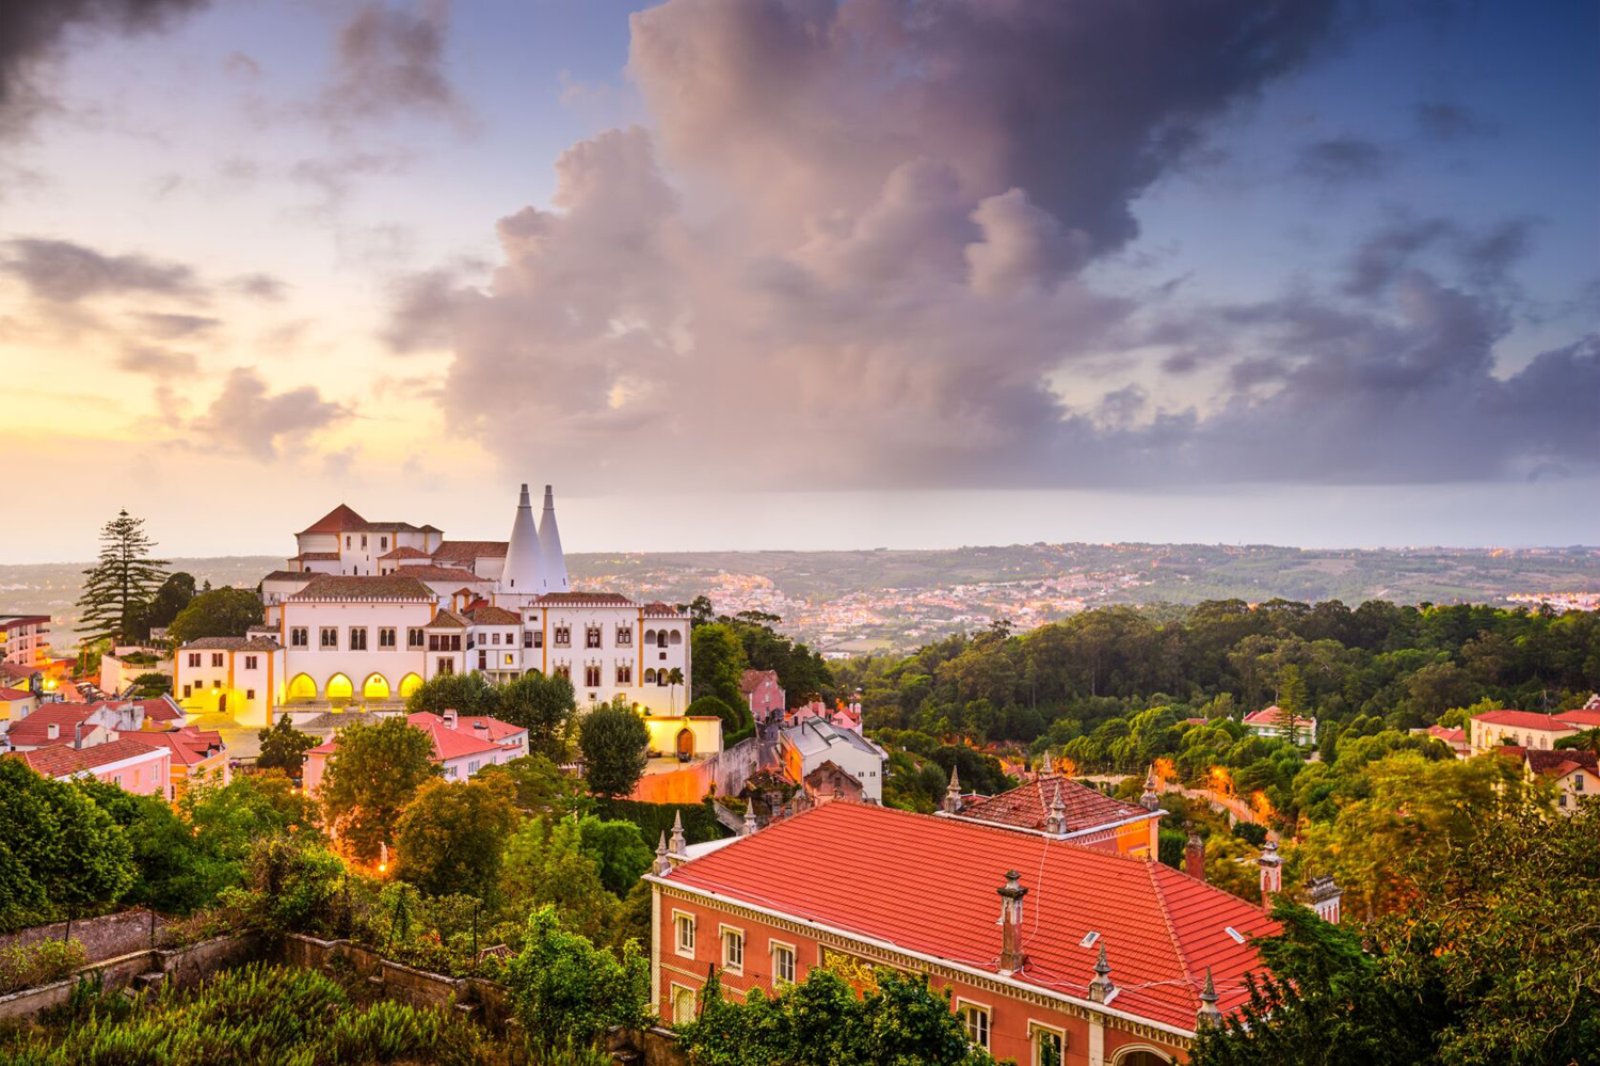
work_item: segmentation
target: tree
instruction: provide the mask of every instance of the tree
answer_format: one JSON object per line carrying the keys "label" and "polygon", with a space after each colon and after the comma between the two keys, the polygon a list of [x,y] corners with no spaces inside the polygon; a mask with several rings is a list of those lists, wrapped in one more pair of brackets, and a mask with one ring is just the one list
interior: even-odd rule
{"label": "tree", "polygon": [[439,714],[452,709],[464,716],[495,716],[499,713],[502,690],[493,685],[479,673],[439,675],[423,683],[407,699],[406,710],[411,713],[426,712]]}
{"label": "tree", "polygon": [[1284,738],[1292,745],[1315,742],[1315,737],[1301,737],[1300,719],[1310,717],[1306,685],[1299,666],[1291,664],[1283,667],[1280,673],[1278,703]]}
{"label": "tree", "polygon": [[130,699],[151,699],[170,694],[172,686],[172,676],[158,673],[147,673],[136,676],[128,693]]}
{"label": "tree", "polygon": [[569,755],[576,706],[574,689],[569,679],[559,675],[546,676],[536,671],[530,672],[500,688],[498,717],[529,732],[529,753],[539,753],[558,763],[566,761]]}
{"label": "tree", "polygon": [[90,912],[120,900],[138,878],[130,844],[123,829],[80,788],[40,776],[18,759],[0,759],[0,931],[7,931],[62,916]]}
{"label": "tree", "polygon": [[294,728],[288,714],[284,714],[269,728],[258,731],[260,748],[255,767],[263,770],[274,769],[281,770],[291,777],[299,779],[305,760],[305,753],[318,744],[317,738]]}
{"label": "tree", "polygon": [[259,596],[251,590],[227,587],[201,592],[181,611],[168,627],[169,637],[176,645],[207,637],[243,637],[250,627],[262,623],[263,607]]}
{"label": "tree", "polygon": [[691,652],[694,669],[694,682],[691,689],[691,700],[705,696],[716,696],[730,706],[736,706],[743,701],[739,686],[747,662],[744,647],[731,625],[718,622],[695,626],[691,634]]}
{"label": "tree", "polygon": [[392,842],[399,817],[424,782],[438,774],[432,759],[432,744],[427,734],[397,716],[375,725],[359,724],[348,726],[338,734],[337,750],[330,758],[319,789],[327,824],[344,847],[356,858],[371,862],[379,856],[381,844]]}
{"label": "tree", "polygon": [[221,890],[240,881],[240,867],[210,853],[188,824],[160,797],[128,793],[117,785],[90,779],[77,782],[77,786],[124,831],[129,843],[136,877],[121,901],[150,907],[161,912],[186,914],[212,902]]}
{"label": "tree", "polygon": [[625,944],[619,957],[565,928],[552,907],[544,906],[530,916],[522,950],[510,963],[507,981],[513,993],[517,1015],[531,1042],[544,1057],[561,1046],[592,1045],[606,1030],[618,1026],[636,1029],[645,1026],[650,994],[649,964],[636,941]]}
{"label": "tree", "polygon": [[170,573],[156,592],[144,614],[144,636],[148,637],[149,629],[168,627],[196,595],[196,583],[193,575],[182,571]]}
{"label": "tree", "polygon": [[134,518],[122,509],[117,517],[104,525],[101,534],[101,551],[96,565],[84,571],[87,577],[76,605],[80,612],[78,631],[86,642],[105,640],[122,643],[143,637],[142,622],[150,602],[164,579],[166,562],[149,556],[155,544],[143,531],[143,520]]}
{"label": "tree", "polygon": [[603,796],[619,796],[632,791],[646,768],[649,732],[641,718],[622,702],[597,706],[583,718],[580,727],[580,745],[585,765],[585,776],[592,791]]}
{"label": "tree", "polygon": [[570,818],[552,822],[539,818],[526,819],[508,841],[501,870],[500,895],[509,907],[523,911],[547,905],[555,906],[566,926],[597,940],[603,939],[617,902],[604,888],[596,862],[583,852],[581,827]]}
{"label": "tree", "polygon": [[512,784],[515,805],[522,811],[554,819],[587,812],[595,802],[589,795],[581,777],[565,771],[543,754],[534,753],[507,763],[484,767],[479,774],[479,778],[502,777]]}
{"label": "tree", "polygon": [[717,696],[703,696],[691,701],[684,714],[688,717],[718,717],[721,721],[725,741],[743,728],[749,717],[748,712],[742,715],[735,708],[730,706]]}
{"label": "tree", "polygon": [[196,838],[209,853],[229,862],[242,863],[258,841],[272,836],[301,834],[316,828],[316,805],[283,772],[272,770],[236,776],[226,785],[209,783],[190,786],[180,803],[180,808]]}
{"label": "tree", "polygon": [[672,713],[676,714],[676,699],[677,689],[684,684],[684,675],[682,669],[678,667],[672,667],[668,673],[670,708]]}
{"label": "tree", "polygon": [[430,896],[462,892],[487,899],[497,886],[504,848],[516,819],[510,782],[501,777],[455,783],[436,778],[424,782],[397,821],[394,840],[399,860],[399,876]]}
{"label": "tree", "polygon": [[579,824],[582,851],[594,861],[601,881],[609,891],[619,896],[627,894],[649,868],[653,858],[653,849],[645,840],[638,826],[626,820],[605,820],[591,815],[583,818]]}

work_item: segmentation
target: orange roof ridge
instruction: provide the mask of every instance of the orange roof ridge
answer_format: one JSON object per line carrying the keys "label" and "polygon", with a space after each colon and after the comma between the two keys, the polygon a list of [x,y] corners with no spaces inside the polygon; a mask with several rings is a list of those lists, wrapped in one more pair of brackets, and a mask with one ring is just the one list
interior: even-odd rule
{"label": "orange roof ridge", "polygon": [[1194,971],[1183,948],[1170,912],[1157,872],[1153,867],[1159,863],[1159,859],[1145,859],[1147,872],[1155,899],[1164,922],[1169,939],[1177,956],[1182,973],[1192,982]]}

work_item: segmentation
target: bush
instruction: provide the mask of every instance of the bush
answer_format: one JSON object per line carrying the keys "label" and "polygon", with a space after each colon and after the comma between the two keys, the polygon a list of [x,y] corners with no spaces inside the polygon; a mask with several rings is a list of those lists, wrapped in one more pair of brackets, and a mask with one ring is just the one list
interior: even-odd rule
{"label": "bush", "polygon": [[670,833],[675,817],[681,818],[687,842],[691,844],[715,840],[731,835],[728,829],[718,822],[708,803],[694,804],[654,804],[620,799],[598,798],[595,804],[595,814],[603,819],[629,821],[638,826],[647,846],[654,850],[662,832]]}
{"label": "bush", "polygon": [[530,917],[524,948],[509,966],[508,981],[515,997],[517,1015],[534,1047],[545,1054],[555,1049],[589,1046],[611,1026],[638,1028],[645,1023],[650,994],[649,964],[635,941],[624,945],[621,959],[579,935],[563,930],[552,906],[544,906]]}
{"label": "bush", "polygon": [[16,946],[0,949],[0,995],[49,983],[65,977],[88,962],[87,953],[81,943],[75,939],[42,941],[31,945]]}
{"label": "bush", "polygon": [[1263,826],[1255,823],[1239,822],[1232,828],[1232,835],[1258,848],[1264,846],[1267,838],[1267,829]]}

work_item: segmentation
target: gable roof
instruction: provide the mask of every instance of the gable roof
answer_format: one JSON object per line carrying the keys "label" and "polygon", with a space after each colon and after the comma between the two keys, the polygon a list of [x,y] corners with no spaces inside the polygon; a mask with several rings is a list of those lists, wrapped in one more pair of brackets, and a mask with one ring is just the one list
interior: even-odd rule
{"label": "gable roof", "polygon": [[435,759],[440,762],[476,754],[492,753],[500,751],[499,745],[491,740],[474,736],[468,731],[449,728],[441,717],[430,712],[418,712],[407,715],[408,723],[428,734],[433,745]]}
{"label": "gable roof", "polygon": [[0,702],[7,702],[16,701],[33,698],[34,694],[30,691],[26,690],[0,686]]}
{"label": "gable roof", "polygon": [[533,602],[540,606],[634,606],[636,602],[623,595],[611,593],[583,592],[564,592],[550,593],[537,597]]}
{"label": "gable roof", "polygon": [[393,572],[397,577],[401,575],[424,581],[491,583],[492,579],[481,577],[471,570],[458,567],[434,565],[423,565],[419,564],[400,567]]}
{"label": "gable roof", "polygon": [[[1284,724],[1285,714],[1278,705],[1272,705],[1261,710],[1245,715],[1242,721],[1246,724],[1255,725],[1280,726]],[[1298,724],[1310,725],[1314,720],[1313,718],[1296,715],[1293,720]]]}
{"label": "gable roof", "polygon": [[378,557],[380,561],[389,560],[416,559],[426,559],[431,558],[429,553],[413,547],[406,546],[396,548]]}
{"label": "gable roof", "polygon": [[1558,712],[1554,716],[1563,722],[1580,729],[1600,727],[1600,710],[1586,708],[1577,710]]}
{"label": "gable roof", "polygon": [[[1104,946],[1118,992],[1109,1009],[1192,1034],[1206,969],[1212,969],[1221,1010],[1228,1012],[1247,1000],[1243,975],[1264,968],[1247,940],[1279,929],[1259,908],[1165,865],[1040,837],[863,804],[831,803],[787,819],[650,880],[720,896],[889,945],[1047,993],[1086,1001],[1097,952]],[[998,977],[997,891],[1009,870],[1019,870],[1028,893],[1025,941],[1027,964],[1009,979]]]}
{"label": "gable roof", "polygon": [[52,746],[25,752],[10,753],[7,757],[21,759],[42,776],[61,778],[95,770],[120,761],[159,752],[164,750],[142,741],[124,737],[107,743],[83,748],[75,748],[69,745]]}
{"label": "gable roof", "polygon": [[1572,725],[1564,724],[1559,717],[1540,713],[1506,709],[1482,713],[1474,717],[1472,721],[1479,721],[1495,725],[1509,726],[1514,728],[1547,731],[1566,731],[1576,728]]}
{"label": "gable roof", "polygon": [[216,636],[199,638],[181,645],[181,649],[190,650],[266,651],[277,651],[280,646],[275,639],[263,637]]}
{"label": "gable roof", "polygon": [[521,623],[521,617],[512,611],[493,605],[484,605],[467,610],[466,615],[474,625],[516,625]]}
{"label": "gable roof", "polygon": [[1544,776],[1563,777],[1579,769],[1587,770],[1591,774],[1600,775],[1600,757],[1592,751],[1574,749],[1567,750],[1525,749],[1522,754],[1529,771]]}
{"label": "gable roof", "polygon": [[[77,725],[84,722],[92,712],[93,706],[83,703],[49,703],[41,706],[25,718],[11,723],[7,736],[12,745],[18,747],[33,747],[58,744],[71,744],[74,740],[74,732]],[[59,727],[58,736],[54,741],[49,738],[48,727],[53,724]]]}
{"label": "gable roof", "polygon": [[366,520],[345,504],[342,503],[297,535],[339,533],[349,530],[356,530],[366,526]]}
{"label": "gable roof", "polygon": [[433,552],[432,557],[436,562],[474,564],[478,558],[505,558],[507,551],[507,541],[454,541],[446,540]]}
{"label": "gable roof", "polygon": [[164,746],[170,750],[173,761],[187,766],[196,764],[217,753],[227,751],[220,732],[199,730],[193,726],[177,730],[142,732],[137,739],[152,746]]}
{"label": "gable roof", "polygon": [[1093,788],[1054,774],[1050,774],[992,797],[980,797],[964,805],[961,811],[951,817],[1043,833],[1058,787],[1066,817],[1066,832],[1070,834],[1139,819],[1158,817],[1160,813],[1106,795]]}
{"label": "gable roof", "polygon": [[748,696],[753,693],[765,682],[770,681],[773,685],[778,685],[778,676],[775,670],[760,671],[752,669],[747,669],[742,673],[739,684],[740,692]]}
{"label": "gable roof", "polygon": [[[527,734],[527,729],[490,716],[460,716],[457,720],[457,730],[475,736],[486,735],[489,740],[497,742],[519,734]],[[481,723],[485,728],[481,731],[477,728]]]}
{"label": "gable roof", "polygon": [[435,595],[418,579],[399,573],[386,575],[364,576],[330,575],[316,575],[305,587],[286,598],[292,601],[341,600],[410,600],[433,601]]}

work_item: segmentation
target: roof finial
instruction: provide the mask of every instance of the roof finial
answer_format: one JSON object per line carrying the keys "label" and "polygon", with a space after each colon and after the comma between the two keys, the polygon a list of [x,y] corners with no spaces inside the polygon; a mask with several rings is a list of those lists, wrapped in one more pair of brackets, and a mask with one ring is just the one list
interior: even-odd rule
{"label": "roof finial", "polygon": [[961,794],[959,778],[956,766],[953,763],[949,783],[943,805],[944,812],[952,814],[959,813],[961,806]]}
{"label": "roof finial", "polygon": [[665,875],[671,871],[671,865],[668,855],[667,833],[664,829],[660,835],[658,846],[655,853],[656,857],[654,865],[654,872],[658,875]]}
{"label": "roof finial", "polygon": [[1151,811],[1157,810],[1160,805],[1160,797],[1157,791],[1158,782],[1153,763],[1146,775],[1144,791],[1140,798],[1140,805]]}
{"label": "roof finial", "polygon": [[669,845],[669,851],[672,856],[681,856],[685,855],[686,843],[685,836],[681,820],[681,812],[676,812]]}
{"label": "roof finial", "polygon": [[753,799],[747,800],[747,804],[742,826],[741,835],[746,836],[754,834],[758,830],[758,826]]}
{"label": "roof finial", "polygon": [[1046,832],[1055,836],[1066,833],[1066,815],[1065,806],[1062,796],[1061,783],[1057,781],[1055,787],[1054,794],[1046,821]]}
{"label": "roof finial", "polygon": [[1115,991],[1115,986],[1110,977],[1111,971],[1104,941],[1102,938],[1098,957],[1094,967],[1095,977],[1087,987],[1090,999],[1098,1003],[1107,1003]]}
{"label": "roof finial", "polygon": [[1197,1029],[1220,1024],[1223,1016],[1217,1006],[1218,998],[1215,990],[1211,968],[1207,966],[1204,986],[1199,996],[1200,1005],[1197,1012],[1196,1025]]}
{"label": "roof finial", "polygon": [[1039,772],[1041,776],[1054,774],[1054,761],[1051,749],[1047,746],[1043,752],[1042,760]]}

